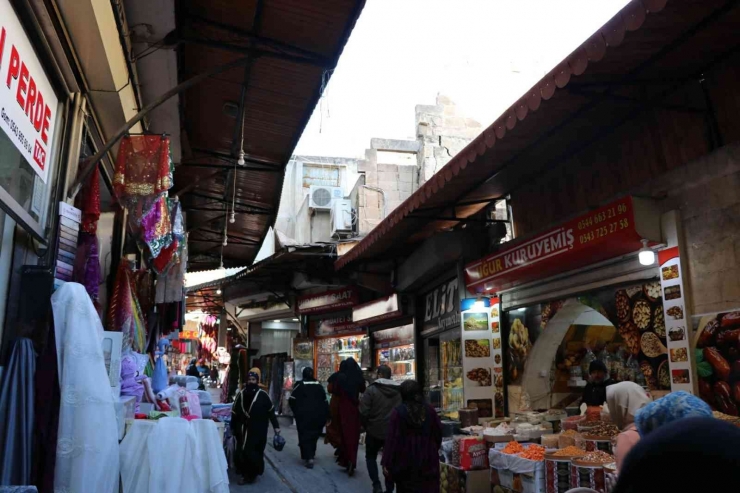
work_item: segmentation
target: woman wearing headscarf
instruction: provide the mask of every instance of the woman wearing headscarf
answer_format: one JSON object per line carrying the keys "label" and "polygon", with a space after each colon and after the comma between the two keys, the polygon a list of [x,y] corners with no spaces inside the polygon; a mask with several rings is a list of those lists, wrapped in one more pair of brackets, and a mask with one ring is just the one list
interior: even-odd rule
{"label": "woman wearing headscarf", "polygon": [[688,418],[667,424],[651,432],[634,447],[626,459],[613,493],[651,493],[660,492],[683,493],[706,492],[740,492],[740,449],[737,445],[740,441],[740,429],[728,423],[712,418]]}
{"label": "woman wearing headscarf", "polygon": [[200,377],[200,374],[196,364],[196,359],[192,358],[190,361],[189,365],[187,366],[185,374],[188,376]]}
{"label": "woman wearing headscarf", "polygon": [[402,383],[400,388],[402,404],[395,408],[391,415],[383,453],[382,464],[386,477],[395,483],[397,493],[436,493],[440,490],[439,458],[438,453],[442,440],[442,427],[440,419],[433,407],[424,403],[420,385],[416,381],[408,380]]}
{"label": "woman wearing headscarf", "polygon": [[328,381],[328,391],[333,395],[331,410],[332,422],[330,423],[331,431],[327,430],[327,441],[337,448],[338,464],[346,469],[351,477],[356,469],[361,424],[359,412],[359,394],[364,392],[366,386],[362,372],[356,361],[352,358],[348,358],[340,364],[340,371],[332,375]]}
{"label": "woman wearing headscarf", "polygon": [[254,482],[257,476],[264,472],[264,452],[267,442],[268,425],[271,421],[275,434],[280,434],[279,424],[275,415],[273,403],[267,393],[259,387],[259,376],[257,372],[249,371],[247,379],[247,383],[244,389],[236,394],[232,409],[232,419],[231,424],[232,432],[237,439],[235,458],[236,472],[243,478],[238,484],[250,483]]}
{"label": "woman wearing headscarf", "polygon": [[634,422],[637,411],[651,402],[650,398],[642,387],[633,382],[622,382],[607,387],[606,400],[612,422],[619,428],[620,432],[616,440],[616,457],[617,469],[620,470],[625,457],[632,447],[639,441],[640,437]]}
{"label": "woman wearing headscarf", "polygon": [[650,403],[638,411],[635,416],[635,424],[641,438],[643,438],[654,430],[667,424],[682,419],[694,417],[713,417],[712,411],[709,405],[699,398],[687,392],[681,391],[677,391],[669,394],[655,401]]}
{"label": "woman wearing headscarf", "polygon": [[321,432],[329,417],[329,408],[325,391],[323,387],[314,377],[313,368],[303,368],[302,375],[303,379],[296,384],[289,399],[289,403],[296,420],[301,456],[307,468],[313,468],[317,444]]}

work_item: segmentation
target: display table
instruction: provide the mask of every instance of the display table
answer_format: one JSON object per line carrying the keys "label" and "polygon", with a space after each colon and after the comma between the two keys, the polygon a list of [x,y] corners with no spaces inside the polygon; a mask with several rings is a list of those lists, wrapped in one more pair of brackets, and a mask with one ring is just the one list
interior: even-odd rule
{"label": "display table", "polygon": [[229,485],[226,460],[219,431],[214,421],[201,419],[190,421],[180,418],[162,418],[158,420],[134,420],[120,446],[120,464],[123,493],[229,493]]}

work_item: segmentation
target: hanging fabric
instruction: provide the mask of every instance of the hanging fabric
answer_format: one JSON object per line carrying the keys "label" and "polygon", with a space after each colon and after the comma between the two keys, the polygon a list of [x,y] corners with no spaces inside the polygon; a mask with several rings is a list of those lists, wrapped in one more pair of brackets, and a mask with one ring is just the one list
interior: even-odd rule
{"label": "hanging fabric", "polygon": [[107,321],[108,330],[123,332],[123,350],[132,349],[137,352],[144,352],[146,348],[146,327],[139,303],[135,292],[136,288],[131,275],[127,259],[122,259],[119,266],[112,295],[110,300]]}
{"label": "hanging fabric", "polygon": [[32,340],[23,338],[16,341],[9,363],[5,368],[0,386],[0,485],[29,485],[31,480],[34,412],[34,376],[36,365],[36,358]]}
{"label": "hanging fabric", "polygon": [[73,280],[83,285],[96,306],[99,292],[100,274],[99,243],[96,235],[98,222],[100,215],[100,195],[99,172],[96,166],[89,178],[77,196],[74,205],[81,210],[82,218],[78,240],[78,247],[75,259]]}
{"label": "hanging fabric", "polygon": [[116,169],[113,180],[115,193],[120,203],[138,216],[149,209],[149,205],[172,186],[172,170],[170,156],[170,141],[168,137],[156,135],[141,135],[139,136],[126,136],[121,141],[116,163]]}

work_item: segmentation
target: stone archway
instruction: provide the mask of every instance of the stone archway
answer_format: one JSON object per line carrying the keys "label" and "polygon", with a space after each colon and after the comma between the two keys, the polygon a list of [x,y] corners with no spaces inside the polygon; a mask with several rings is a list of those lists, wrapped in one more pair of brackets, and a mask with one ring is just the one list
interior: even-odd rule
{"label": "stone archway", "polygon": [[547,324],[543,332],[537,339],[526,361],[522,378],[522,391],[528,393],[532,409],[549,408],[550,382],[550,373],[553,361],[561,344],[569,329],[573,325],[596,325],[613,326],[612,322],[596,310],[573,299],[569,299],[551,320]]}

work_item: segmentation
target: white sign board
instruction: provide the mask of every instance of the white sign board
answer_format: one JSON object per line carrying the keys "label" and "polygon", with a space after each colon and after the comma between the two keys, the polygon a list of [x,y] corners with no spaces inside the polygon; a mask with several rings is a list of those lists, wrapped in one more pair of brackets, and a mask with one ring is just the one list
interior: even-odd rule
{"label": "white sign board", "polygon": [[12,6],[6,1],[0,1],[0,129],[6,134],[40,178],[46,183],[48,178],[48,168],[51,160],[50,151],[55,131],[55,122],[59,106],[59,102],[36,54]]}

